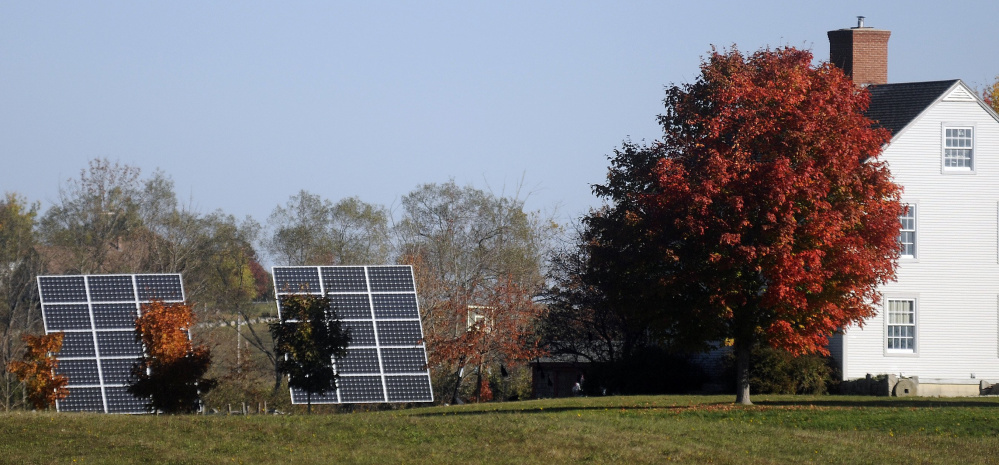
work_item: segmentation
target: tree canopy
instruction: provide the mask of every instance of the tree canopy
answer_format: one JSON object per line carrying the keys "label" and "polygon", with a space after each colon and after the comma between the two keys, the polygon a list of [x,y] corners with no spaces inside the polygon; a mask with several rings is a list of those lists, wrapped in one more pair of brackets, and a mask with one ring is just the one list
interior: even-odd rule
{"label": "tree canopy", "polygon": [[26,349],[21,361],[12,361],[8,363],[7,370],[17,376],[25,385],[27,397],[36,410],[42,410],[54,405],[55,401],[66,397],[70,393],[67,387],[68,379],[65,375],[55,374],[59,363],[54,354],[60,351],[65,333],[59,332],[47,335],[37,335],[26,334],[22,336]]}
{"label": "tree canopy", "polygon": [[265,240],[266,248],[274,258],[284,265],[363,265],[389,262],[391,245],[388,227],[388,213],[384,208],[366,203],[355,197],[345,198],[335,203],[303,190],[290,198],[286,205],[276,207],[268,220],[271,235]]}
{"label": "tree canopy", "polygon": [[[42,330],[41,315],[37,310],[38,298],[36,277],[41,271],[43,266],[41,258],[36,250],[36,237],[35,230],[38,204],[29,205],[23,198],[9,192],[0,201],[0,367],[4,367],[18,358],[24,347],[22,336]],[[0,375],[0,407],[8,411],[22,400],[21,390],[23,385],[11,372],[3,371]]]}
{"label": "tree canopy", "polygon": [[396,228],[402,262],[414,266],[431,371],[436,376],[438,389],[446,384],[451,391],[447,396],[456,402],[465,366],[475,367],[479,381],[475,388],[481,398],[481,376],[483,367],[517,366],[538,353],[533,337],[533,325],[543,308],[532,300],[542,287],[543,263],[548,240],[556,229],[537,214],[526,213],[523,200],[516,197],[500,196],[468,186],[462,187],[452,181],[444,184],[423,184],[402,199],[403,217]]}
{"label": "tree canopy", "polygon": [[333,368],[333,359],[346,356],[346,347],[349,342],[349,333],[343,329],[329,298],[324,296],[294,295],[281,300],[281,320],[270,324],[270,331],[275,342],[275,350],[280,360],[278,366],[280,372],[289,375],[289,387],[303,389],[307,393],[308,408],[310,412],[312,395],[321,395],[335,391],[338,377]]}
{"label": "tree canopy", "polygon": [[660,122],[664,132],[662,141],[645,146],[628,142],[612,156],[607,182],[593,188],[609,205],[585,218],[593,268],[605,274],[635,276],[625,294],[613,288],[611,298],[642,300],[635,308],[636,316],[652,323],[649,329],[676,343],[704,348],[708,343],[732,339],[738,361],[737,401],[749,404],[748,363],[750,350],[761,343],[798,352],[823,352],[830,336],[838,329],[874,315],[879,298],[876,286],[893,278],[898,251],[899,187],[892,182],[886,165],[877,159],[890,134],[874,127],[864,115],[870,97],[830,63],[812,67],[812,53],[787,47],[744,55],[736,49],[710,53],[694,83],[668,87]]}
{"label": "tree canopy", "polygon": [[165,303],[156,301],[143,305],[142,314],[136,321],[136,338],[145,346],[145,353],[133,370],[134,383],[127,389],[136,396],[150,399],[152,409],[167,413],[184,413],[196,411],[199,406],[201,396],[213,388],[217,382],[205,377],[211,363],[211,351],[204,345],[193,346],[188,332],[195,322],[194,312],[187,303]]}

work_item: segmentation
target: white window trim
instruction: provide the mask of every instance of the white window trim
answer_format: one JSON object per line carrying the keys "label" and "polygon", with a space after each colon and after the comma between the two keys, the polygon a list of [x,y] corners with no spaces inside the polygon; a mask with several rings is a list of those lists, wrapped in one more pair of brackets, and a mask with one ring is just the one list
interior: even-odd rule
{"label": "white window trim", "polygon": [[[943,122],[941,125],[939,151],[941,173],[946,174],[976,174],[978,158],[977,141],[978,143],[978,132],[977,123],[971,122]],[[971,164],[971,168],[959,167],[945,167],[946,139],[946,133],[947,129],[957,129],[959,128],[970,128],[972,131]]]}
{"label": "white window trim", "polygon": [[[883,337],[884,355],[893,357],[897,356],[908,357],[918,356],[921,344],[920,315],[919,300],[917,296],[913,295],[900,294],[884,298],[882,303],[883,317]],[[889,324],[889,301],[911,301],[913,306],[914,330],[913,341],[913,349],[888,349],[889,326],[894,326]]]}
{"label": "white window trim", "polygon": [[[908,262],[913,262],[917,261],[920,254],[920,236],[919,232],[920,228],[920,223],[919,219],[920,213],[918,202],[912,201],[902,201],[902,206],[907,206],[912,208],[914,212],[914,228],[913,233],[914,254],[910,255],[900,254],[900,259],[903,259]],[[900,222],[899,238],[900,240],[902,231]],[[901,222],[901,213],[899,216]],[[901,241],[898,242],[901,246]]]}

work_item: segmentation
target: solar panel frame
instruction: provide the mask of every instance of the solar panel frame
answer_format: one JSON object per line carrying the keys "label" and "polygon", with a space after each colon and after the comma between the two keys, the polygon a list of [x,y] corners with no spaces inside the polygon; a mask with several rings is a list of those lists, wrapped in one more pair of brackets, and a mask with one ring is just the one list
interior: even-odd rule
{"label": "solar panel frame", "polygon": [[105,274],[101,275],[45,275],[37,277],[44,326],[46,335],[62,331],[65,335],[62,350],[55,355],[59,363],[58,373],[69,375],[69,396],[56,401],[57,411],[81,411],[136,414],[151,412],[148,400],[135,397],[128,393],[131,366],[143,355],[143,346],[135,338],[135,319],[140,316],[142,305],[157,299],[167,303],[184,302],[183,282],[180,274]]}
{"label": "solar panel frame", "polygon": [[[331,299],[342,323],[352,334],[343,360],[330,360],[339,378],[336,391],[322,396],[312,395],[311,404],[411,402],[433,402],[433,395],[429,371],[426,365],[426,349],[412,267],[407,265],[363,266],[272,266],[276,302],[280,318],[283,298],[297,294],[325,296]],[[307,393],[299,389],[290,389],[292,404],[308,403]]]}

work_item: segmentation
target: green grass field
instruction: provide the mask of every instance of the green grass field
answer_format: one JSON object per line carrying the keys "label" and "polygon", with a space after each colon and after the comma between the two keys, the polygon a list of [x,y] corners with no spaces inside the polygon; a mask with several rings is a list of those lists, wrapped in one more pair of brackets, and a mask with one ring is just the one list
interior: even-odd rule
{"label": "green grass field", "polygon": [[734,406],[732,396],[654,396],[579,398],[332,414],[221,416],[140,416],[25,412],[0,414],[0,463],[421,463],[813,463],[999,463],[999,398],[913,399],[827,396],[757,396],[752,407]]}

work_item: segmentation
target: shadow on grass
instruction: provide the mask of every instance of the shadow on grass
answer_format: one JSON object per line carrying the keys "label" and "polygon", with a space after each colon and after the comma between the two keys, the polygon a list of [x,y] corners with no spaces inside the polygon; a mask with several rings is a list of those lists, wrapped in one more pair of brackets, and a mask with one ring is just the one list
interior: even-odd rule
{"label": "shadow on grass", "polygon": [[730,402],[708,402],[677,405],[655,404],[636,405],[632,404],[612,404],[592,406],[587,405],[542,407],[536,406],[518,408],[509,403],[502,403],[493,408],[483,408],[472,410],[459,409],[440,411],[433,413],[416,413],[412,416],[426,417],[443,416],[471,416],[495,414],[535,414],[590,411],[635,411],[652,410],[681,412],[681,411],[745,409],[752,409],[758,407],[776,407],[807,408],[811,407],[830,408],[999,408],[999,401],[977,400],[966,399],[958,400],[942,400],[935,398],[900,399],[894,398],[875,398],[856,400],[831,397],[794,400],[756,400],[752,406],[743,406]]}
{"label": "shadow on grass", "polygon": [[651,410],[681,410],[690,409],[692,406],[608,406],[604,407],[588,406],[580,406],[576,407],[561,407],[539,408],[509,409],[481,410],[461,410],[414,414],[411,416],[424,417],[457,416],[467,416],[505,414],[539,414],[588,411],[594,411]]}
{"label": "shadow on grass", "polygon": [[755,401],[753,405],[762,406],[790,406],[805,407],[809,406],[824,407],[848,407],[852,408],[875,407],[928,408],[966,408],[970,407],[979,408],[987,407],[994,408],[999,408],[999,402],[994,401],[976,400],[942,400],[935,398],[921,398],[909,399],[885,398],[881,400],[854,400],[838,399],[832,397],[828,399],[811,399],[807,401],[781,400],[767,400]]}
{"label": "shadow on grass", "polygon": [[639,405],[632,404],[588,406],[590,405],[539,407],[530,407],[518,408],[511,406],[512,402],[492,409],[462,410],[449,410],[432,413],[425,413],[413,414],[413,416],[422,416],[427,417],[456,415],[461,416],[469,416],[491,414],[524,414],[573,412],[588,411],[638,411],[659,410],[680,411],[702,409],[708,409],[731,406],[731,402],[706,402],[694,404],[676,405],[657,404]]}

